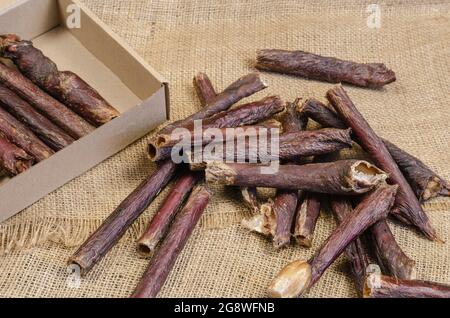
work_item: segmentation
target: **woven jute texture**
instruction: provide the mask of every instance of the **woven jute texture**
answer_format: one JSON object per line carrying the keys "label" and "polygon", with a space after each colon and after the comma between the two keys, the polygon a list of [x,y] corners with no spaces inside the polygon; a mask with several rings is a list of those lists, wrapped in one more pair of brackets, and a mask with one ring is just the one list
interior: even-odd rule
{"label": "woven jute texture", "polygon": [[[368,5],[374,1],[347,0],[341,1],[256,0],[252,1],[178,1],[172,0],[148,1],[90,0],[86,4],[170,81],[173,119],[180,119],[199,109],[199,103],[192,86],[192,78],[197,71],[204,71],[209,75],[218,91],[239,77],[254,70],[255,51],[259,48],[297,49],[364,62],[383,62],[396,72],[398,81],[379,91],[346,86],[349,94],[363,114],[378,133],[420,158],[445,178],[450,179],[449,151],[450,145],[450,1],[377,1],[381,14],[381,28],[368,27]],[[79,288],[72,288],[65,261],[112,210],[156,167],[146,159],[145,150],[147,136],[16,216],[0,225],[0,296],[51,297],[128,297],[149,261],[138,258],[134,241],[156,210],[167,190],[162,193],[105,258],[82,280]],[[160,295],[166,297],[265,297],[268,283],[284,265],[293,260],[309,258],[336,226],[333,218],[324,210],[319,220],[312,249],[306,249],[294,246],[277,252],[266,238],[245,231],[239,224],[242,218],[249,214],[242,204],[237,190],[214,187],[214,196],[199,224],[179,258]],[[425,208],[440,237],[448,244],[431,243],[412,230],[396,223],[390,223],[400,245],[417,263],[418,278],[450,284],[450,199],[438,198],[425,204]],[[279,94],[285,99],[315,97],[323,100],[329,84],[276,74],[262,73],[270,88],[245,100],[255,100],[270,94]],[[351,297],[356,295],[344,257],[340,257],[309,292],[307,297]]]}

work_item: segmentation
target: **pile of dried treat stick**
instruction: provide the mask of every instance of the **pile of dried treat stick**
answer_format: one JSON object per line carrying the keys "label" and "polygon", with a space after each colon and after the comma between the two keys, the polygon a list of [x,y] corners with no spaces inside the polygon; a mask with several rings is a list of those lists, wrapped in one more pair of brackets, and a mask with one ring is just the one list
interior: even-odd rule
{"label": "pile of dried treat stick", "polygon": [[[315,226],[321,207],[329,206],[339,224],[310,260],[299,260],[287,265],[273,280],[267,291],[270,297],[299,297],[309,290],[341,253],[347,256],[358,293],[365,297],[450,297],[450,287],[437,283],[415,280],[415,262],[402,252],[385,219],[390,216],[419,231],[429,240],[440,241],[420,203],[440,195],[449,196],[450,185],[419,160],[376,134],[340,84],[329,89],[326,95],[330,106],[313,99],[285,103],[279,96],[269,96],[258,101],[231,108],[236,102],[267,87],[257,74],[250,74],[239,79],[220,93],[216,92],[207,76],[201,72],[193,80],[203,108],[189,117],[167,125],[153,135],[148,148],[149,157],[159,165],[117,208],[72,256],[69,262],[79,265],[84,275],[104,256],[174,176],[178,178],[137,244],[139,253],[152,259],[132,297],[156,297],[207,205],[212,194],[208,187],[208,182],[240,187],[244,201],[251,209],[253,216],[243,221],[242,226],[271,238],[276,249],[288,246],[292,242],[310,248]],[[379,63],[363,64],[326,57],[300,51],[259,50],[256,67],[261,70],[291,74],[311,79],[377,89],[395,80],[395,73]],[[339,150],[360,145],[371,160],[339,160]],[[259,187],[277,189],[274,197],[261,205],[256,195]],[[376,260],[383,274],[369,272],[369,252]],[[307,130],[307,123],[310,118],[324,127],[317,130]]]}

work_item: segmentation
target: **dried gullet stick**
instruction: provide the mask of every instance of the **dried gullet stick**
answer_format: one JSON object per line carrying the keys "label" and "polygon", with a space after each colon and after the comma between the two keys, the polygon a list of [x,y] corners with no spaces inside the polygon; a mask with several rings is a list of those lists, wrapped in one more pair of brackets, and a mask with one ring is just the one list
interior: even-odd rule
{"label": "dried gullet stick", "polygon": [[292,51],[272,49],[264,49],[257,52],[257,62],[256,67],[261,70],[266,70],[280,73],[291,74],[306,78],[335,83],[344,82],[363,87],[379,88],[396,80],[395,73],[391,70],[381,63],[359,63],[337,59],[332,57],[326,57],[302,51]]}
{"label": "dried gullet stick", "polygon": [[44,160],[51,156],[54,152],[47,146],[31,131],[2,108],[0,106],[0,133],[5,137],[11,142],[19,147],[35,158],[37,162]]}
{"label": "dried gullet stick", "polygon": [[69,259],[69,263],[79,265],[82,275],[86,274],[116,243],[121,238],[128,228],[149,205],[170,180],[175,172],[177,166],[170,159],[160,164],[155,171],[146,178],[115,210]]}
{"label": "dried gullet stick", "polygon": [[152,254],[158,244],[167,232],[173,219],[187,197],[199,179],[199,175],[194,174],[191,172],[187,172],[179,178],[161,206],[153,217],[146,230],[138,241],[138,251],[142,256],[147,257]]}
{"label": "dried gullet stick", "polygon": [[48,58],[38,49],[34,47],[32,41],[22,41],[15,35],[5,35],[0,37],[0,51],[3,57],[12,59],[21,72],[30,79],[37,85],[54,97],[66,105],[85,119],[95,125],[99,126],[106,123],[120,115],[120,113],[105,100],[97,91],[84,81],[75,73],[68,71],[59,71],[55,63]]}
{"label": "dried gullet stick", "polygon": [[177,128],[192,126],[194,120],[204,119],[226,110],[238,101],[268,87],[265,83],[261,81],[259,74],[253,73],[240,78],[229,86],[223,92],[219,94],[203,108],[196,113],[186,118],[170,124],[162,128],[153,138],[158,139],[160,135],[170,135],[173,130]]}
{"label": "dried gullet stick", "polygon": [[0,171],[4,170],[9,176],[14,176],[19,174],[30,168],[33,162],[33,158],[30,156],[23,150],[11,143],[0,134]]}
{"label": "dried gullet stick", "polygon": [[20,121],[29,127],[29,129],[35,133],[45,144],[54,150],[57,151],[62,149],[74,142],[74,139],[67,134],[44,116],[42,115],[26,102],[9,89],[0,84],[0,105],[6,110]]}
{"label": "dried gullet stick", "polygon": [[365,197],[355,209],[353,213],[348,216],[339,224],[335,230],[322,245],[313,258],[308,261],[299,260],[295,261],[283,268],[272,282],[268,290],[270,297],[289,298],[299,297],[318,281],[324,272],[354,239],[364,232],[367,228],[376,222],[387,217],[388,213],[394,202],[397,190],[397,186],[390,186],[385,184],[379,187]]}
{"label": "dried gullet stick", "polygon": [[193,84],[201,103],[201,106],[205,106],[216,98],[217,95],[215,90],[209,78],[205,73],[200,72],[194,77]]}
{"label": "dried gullet stick", "polygon": [[303,131],[281,134],[278,139],[278,153],[272,151],[271,143],[272,139],[271,135],[268,137],[267,148],[262,148],[259,136],[256,136],[255,140],[247,139],[231,148],[228,143],[212,143],[207,147],[215,148],[215,152],[209,151],[205,151],[206,148],[194,149],[194,151],[186,155],[186,159],[190,164],[192,170],[202,169],[207,162],[225,159],[228,161],[243,162],[263,162],[281,160],[297,160],[301,157],[316,156],[332,153],[352,146],[351,130],[331,129],[330,128],[311,131]]}
{"label": "dried gullet stick", "polygon": [[373,225],[370,230],[371,235],[370,235],[373,245],[375,254],[382,269],[383,273],[388,274],[396,278],[408,280],[417,278],[416,277],[415,261],[411,259],[405,254],[396,241],[385,219]]}
{"label": "dried gullet stick", "polygon": [[302,202],[298,205],[295,222],[293,237],[299,245],[309,248],[312,246],[312,242],[315,228],[318,218],[320,214],[321,205],[319,195],[314,193],[305,193]]}
{"label": "dried gullet stick", "polygon": [[[357,237],[353,242],[349,244],[345,250],[345,255],[350,264],[350,268],[356,287],[359,296],[363,296],[365,281],[367,273],[367,268],[369,264],[368,257],[361,238]],[[331,208],[339,224],[343,222],[348,217],[353,213],[353,208],[350,202],[346,198],[340,197],[332,197],[330,204]]]}
{"label": "dried gullet stick", "polygon": [[132,296],[134,298],[152,298],[156,297],[166,280],[175,263],[178,256],[183,249],[193,230],[208,204],[211,194],[208,188],[203,185],[199,185],[195,187],[183,208],[177,216],[161,246],[155,253],[147,269],[141,279]]}
{"label": "dried gullet stick", "polygon": [[391,277],[373,273],[367,277],[364,292],[364,297],[367,298],[450,298],[450,286],[448,285],[438,283],[419,280],[402,280]]}
{"label": "dried gullet stick", "polygon": [[[401,149],[392,143],[385,139],[381,138],[386,147],[420,201],[425,201],[439,195],[450,196],[450,187],[449,183],[426,166],[422,161]],[[301,113],[319,123],[324,127],[329,127],[343,129],[349,127],[339,117],[334,111],[319,101],[313,99],[309,99],[296,109]]]}
{"label": "dried gullet stick", "polygon": [[0,62],[0,82],[5,86],[14,92],[43,114],[47,116],[50,120],[61,128],[73,138],[78,139],[90,133],[95,130],[95,127],[91,125],[86,121],[61,103],[43,91],[31,81],[20,73],[20,72],[9,67]]}
{"label": "dried gullet stick", "polygon": [[[209,128],[231,128],[246,125],[250,125],[267,119],[284,110],[284,102],[277,96],[270,96],[259,101],[246,104],[231,110],[222,112],[218,114],[203,120],[201,128],[205,130]],[[182,141],[181,137],[174,133],[166,134],[159,133],[157,136],[152,138],[149,143],[148,150],[149,156],[151,160],[156,161],[162,160],[170,157],[172,148]],[[194,126],[192,121],[192,125],[187,125],[185,128],[194,133]]]}
{"label": "dried gullet stick", "polygon": [[322,163],[302,165],[282,165],[275,167],[264,166],[256,164],[247,164],[212,162],[207,164],[206,175],[207,182],[223,184],[227,185],[257,187],[265,187],[281,189],[304,190],[312,192],[349,195],[361,194],[369,191],[379,184],[384,183],[388,176],[385,172],[365,161],[357,160],[342,160],[329,163]]}
{"label": "dried gullet stick", "polygon": [[389,178],[391,182],[399,185],[399,190],[396,199],[396,204],[393,210],[397,217],[416,226],[425,236],[431,240],[439,240],[427,216],[423,210],[413,191],[382,141],[376,134],[359,112],[341,85],[337,85],[332,89],[327,92],[327,97],[340,116],[352,130],[363,148],[372,158],[379,167],[389,173]]}
{"label": "dried gullet stick", "polygon": [[440,195],[445,196],[450,196],[450,183],[435,173],[420,160],[417,158],[407,153],[390,142],[384,139],[384,144],[396,162],[403,174],[415,193],[419,200],[423,202]]}

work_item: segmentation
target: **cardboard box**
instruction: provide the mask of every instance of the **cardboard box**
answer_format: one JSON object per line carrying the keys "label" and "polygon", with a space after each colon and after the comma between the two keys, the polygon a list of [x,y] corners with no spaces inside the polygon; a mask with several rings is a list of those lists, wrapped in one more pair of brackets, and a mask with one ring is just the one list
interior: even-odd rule
{"label": "cardboard box", "polygon": [[146,134],[153,128],[168,119],[169,101],[168,86],[164,79],[83,5],[74,0],[0,0],[0,34],[11,33],[17,34],[24,39],[29,39],[58,65],[61,70],[71,70],[79,75],[99,92],[108,101],[121,112],[121,116],[102,126],[89,135],[81,139],[25,172],[13,178],[0,177],[0,222],[12,216],[119,151]]}

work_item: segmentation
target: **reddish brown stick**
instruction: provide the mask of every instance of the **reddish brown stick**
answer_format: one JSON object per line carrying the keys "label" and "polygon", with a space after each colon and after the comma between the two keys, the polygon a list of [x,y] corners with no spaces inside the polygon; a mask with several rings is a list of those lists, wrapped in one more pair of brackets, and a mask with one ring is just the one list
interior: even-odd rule
{"label": "reddish brown stick", "polygon": [[76,114],[64,105],[43,91],[18,71],[8,67],[0,62],[0,82],[25,100],[35,108],[46,116],[66,132],[73,138],[78,139],[92,132],[95,128],[82,118]]}
{"label": "reddish brown stick", "polygon": [[299,204],[297,209],[293,236],[298,244],[305,247],[310,248],[312,244],[315,227],[320,214],[321,205],[319,196],[314,193],[305,193],[302,202]]}
{"label": "reddish brown stick", "polygon": [[156,139],[159,134],[166,135],[170,135],[173,130],[177,128],[192,126],[194,120],[204,119],[226,110],[238,101],[255,93],[267,87],[265,83],[262,82],[258,74],[252,73],[240,78],[229,86],[223,92],[219,94],[203,108],[196,113],[184,119],[175,122],[168,125],[163,128],[155,135]]}
{"label": "reddish brown stick", "polygon": [[9,89],[0,84],[0,106],[1,106],[16,118],[24,124],[28,126],[30,130],[34,132],[42,141],[51,148],[56,151],[63,149],[75,141],[75,140],[44,116],[39,113],[35,109]]}
{"label": "reddish brown stick", "polygon": [[265,49],[257,51],[257,62],[256,67],[261,70],[266,70],[281,73],[291,74],[306,78],[335,83],[344,82],[363,87],[379,88],[396,80],[395,73],[389,69],[382,63],[359,63],[337,59],[332,57],[326,57],[302,51],[293,51],[270,49]]}
{"label": "reddish brown stick", "polygon": [[23,150],[11,143],[0,134],[0,171],[4,170],[11,177],[19,174],[30,168],[33,162],[33,158],[30,156]]}
{"label": "reddish brown stick", "polygon": [[336,194],[351,195],[359,194],[367,192],[386,180],[387,176],[383,171],[365,161],[351,160],[341,160],[330,163],[322,163],[302,165],[282,165],[272,168],[255,164],[239,164],[216,162],[208,163],[206,171],[206,179],[210,182],[228,185],[256,187],[265,187],[281,189],[304,190],[312,192]]}
{"label": "reddish brown stick", "polygon": [[99,93],[76,74],[69,71],[59,71],[55,63],[48,58],[38,49],[34,47],[32,41],[22,41],[15,35],[6,35],[0,37],[0,51],[2,56],[13,60],[16,65],[22,73],[42,89],[46,91],[55,98],[66,105],[81,116],[93,124],[99,126],[106,123],[121,114],[105,100]]}
{"label": "reddish brown stick", "polygon": [[208,204],[211,194],[209,190],[203,185],[199,185],[193,191],[183,208],[177,216],[166,237],[160,248],[156,252],[149,265],[142,277],[132,296],[134,298],[152,298],[156,297],[166,280],[175,263],[178,256],[183,249],[193,230]]}
{"label": "reddish brown stick", "polygon": [[364,291],[364,297],[367,298],[450,298],[450,286],[448,285],[438,283],[419,280],[402,280],[387,276],[374,274],[370,274],[367,278]]}
{"label": "reddish brown stick", "polygon": [[[369,265],[368,257],[361,238],[357,237],[351,244],[349,244],[345,250],[345,255],[350,264],[350,268],[356,287],[359,296],[363,297],[364,286],[367,273],[367,268]],[[329,203],[339,225],[343,221],[353,213],[353,208],[348,199],[341,197],[333,197]]]}
{"label": "reddish brown stick", "polygon": [[155,171],[148,176],[115,210],[69,259],[69,263],[75,264],[80,267],[82,275],[86,274],[115,244],[121,238],[128,228],[149,205],[170,180],[175,172],[177,166],[172,161],[168,160],[160,164]]}
{"label": "reddish brown stick", "polygon": [[[151,160],[156,161],[162,160],[170,157],[173,147],[185,146],[184,136],[187,136],[188,143],[197,135],[203,136],[203,131],[212,128],[230,128],[245,125],[250,125],[269,118],[275,114],[284,110],[284,104],[278,96],[269,96],[260,101],[247,104],[229,111],[223,112],[209,118],[202,120],[200,129],[195,129],[194,122],[183,129],[179,135],[175,130],[169,134],[162,134],[160,133],[153,137],[149,144],[148,149],[149,156]],[[207,140],[199,142],[203,145]],[[194,136],[191,135],[193,132]]]}
{"label": "reddish brown stick", "polygon": [[450,183],[438,175],[434,172],[420,160],[399,148],[391,142],[384,140],[384,144],[392,156],[415,193],[419,200],[423,202],[440,195],[445,196],[450,196]]}
{"label": "reddish brown stick", "polygon": [[409,258],[400,247],[394,237],[386,221],[383,220],[373,225],[370,230],[371,235],[370,235],[373,245],[375,254],[382,269],[383,273],[388,274],[399,279],[403,279],[408,280],[417,278],[416,277],[415,261]]}
{"label": "reddish brown stick", "polygon": [[[202,148],[196,149],[184,158],[190,163],[193,170],[204,167],[204,163],[212,161],[223,161],[224,159],[228,162],[232,161],[237,162],[261,162],[265,163],[278,160],[293,161],[297,160],[302,157],[315,156],[333,153],[345,148],[350,148],[352,145],[350,134],[350,130],[332,129],[323,129],[311,131],[301,131],[282,134],[278,136],[274,135],[271,129],[267,134],[261,135],[253,135],[253,138],[237,138],[234,147],[227,142],[221,143],[214,142]],[[278,142],[278,145],[272,146],[272,142]],[[266,145],[263,141],[268,139]]]}
{"label": "reddish brown stick", "polygon": [[217,95],[215,90],[209,78],[205,73],[199,72],[198,74],[194,76],[193,84],[199,98],[202,107],[204,107],[215,99]]}
{"label": "reddish brown stick", "polygon": [[[434,172],[419,159],[406,152],[387,140],[382,138],[384,144],[398,166],[420,201],[425,201],[439,195],[450,196],[450,186],[448,182]],[[334,111],[319,101],[313,99],[309,99],[296,109],[301,113],[319,123],[324,127],[338,128],[343,129],[348,127],[346,123],[342,121]]]}
{"label": "reddish brown stick", "polygon": [[199,175],[188,172],[182,175],[175,184],[163,203],[153,217],[147,228],[138,241],[138,252],[142,255],[146,257],[150,256],[154,251],[161,240],[166,234],[174,217],[193,188],[199,179]]}
{"label": "reddish brown stick", "polygon": [[39,139],[34,133],[3,109],[0,106],[0,132],[11,142],[27,152],[27,153],[35,158],[37,162],[43,161],[44,160],[51,156],[54,152]]}
{"label": "reddish brown stick", "polygon": [[304,293],[317,282],[325,271],[347,247],[351,242],[366,230],[369,226],[382,219],[386,218],[395,200],[395,195],[397,191],[397,186],[382,185],[366,196],[362,201],[355,209],[353,213],[345,218],[323,244],[314,257],[307,262],[300,260],[294,262],[284,267],[273,281],[269,288],[269,296],[274,297],[291,298],[300,296]]}
{"label": "reddish brown stick", "polygon": [[438,240],[437,236],[427,216],[420,205],[413,191],[408,183],[405,179],[386,147],[357,109],[340,84],[327,92],[327,97],[333,106],[347,125],[351,127],[360,144],[364,149],[373,159],[379,167],[389,173],[389,178],[392,183],[399,185],[399,190],[396,199],[396,205],[393,211],[402,219],[416,226],[425,236],[431,240]]}

